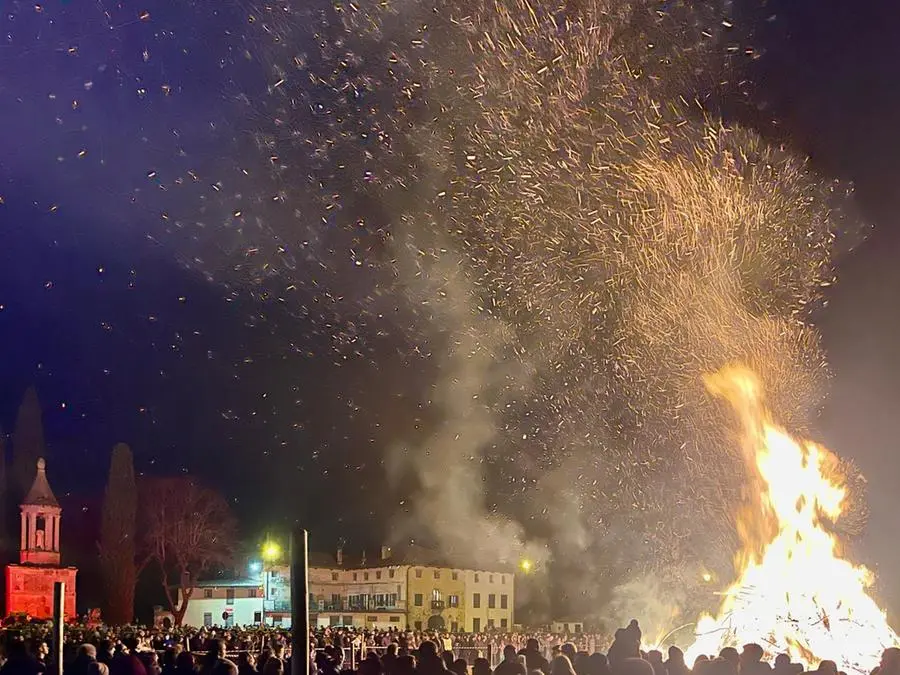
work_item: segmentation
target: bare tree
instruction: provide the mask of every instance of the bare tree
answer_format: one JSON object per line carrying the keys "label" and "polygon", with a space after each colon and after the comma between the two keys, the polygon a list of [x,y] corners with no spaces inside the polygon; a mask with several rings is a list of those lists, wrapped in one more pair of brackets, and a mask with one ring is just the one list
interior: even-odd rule
{"label": "bare tree", "polygon": [[160,570],[165,594],[176,626],[181,625],[196,583],[205,574],[232,564],[236,537],[236,523],[227,503],[219,493],[200,485],[188,477],[148,479],[142,482],[141,499],[142,536],[143,552],[148,561],[157,564]]}

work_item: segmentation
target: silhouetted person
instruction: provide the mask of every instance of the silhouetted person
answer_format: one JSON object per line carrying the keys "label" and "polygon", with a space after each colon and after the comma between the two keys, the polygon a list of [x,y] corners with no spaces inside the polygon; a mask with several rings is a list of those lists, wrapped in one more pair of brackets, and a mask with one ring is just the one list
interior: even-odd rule
{"label": "silhouetted person", "polygon": [[0,675],[38,675],[41,671],[40,664],[28,652],[25,642],[19,639],[12,639],[7,647],[7,660],[0,669]]}
{"label": "silhouetted person", "polygon": [[666,675],[666,671],[661,651],[654,649],[647,652],[647,660],[653,669],[655,675]]}
{"label": "silhouetted person", "polygon": [[506,645],[503,650],[503,659],[494,670],[494,675],[527,675],[526,667],[521,664],[519,657],[513,645]]}
{"label": "silhouetted person", "polygon": [[238,675],[238,669],[236,664],[230,660],[226,658],[226,648],[225,641],[220,639],[214,639],[210,641],[206,657],[206,661],[201,671],[201,675]]}
{"label": "silhouetted person", "polygon": [[475,659],[472,669],[472,675],[491,675],[491,670],[489,661],[486,658],[480,657]]}
{"label": "silhouetted person", "polygon": [[526,647],[522,653],[525,657],[528,671],[539,670],[548,675],[550,672],[550,667],[546,658],[542,655],[538,641],[534,638],[529,638],[526,643]]}
{"label": "silhouetted person", "polygon": [[683,652],[678,646],[670,646],[668,650],[668,658],[665,664],[667,675],[690,675],[690,671],[687,666]]}
{"label": "silhouetted person", "polygon": [[[769,664],[763,661],[764,651],[760,645],[755,643],[749,643],[744,646],[739,659],[741,675],[768,675],[771,671]],[[837,675],[835,671],[834,675]]]}
{"label": "silhouetted person", "polygon": [[607,656],[604,653],[596,652],[590,655],[590,669],[591,675],[611,675],[610,667]]}
{"label": "silhouetted person", "polygon": [[399,647],[397,643],[392,642],[387,646],[384,654],[381,659],[382,667],[382,672],[386,675],[395,675],[396,662],[398,657],[397,655]]}
{"label": "silhouetted person", "polygon": [[416,668],[417,675],[447,675],[448,671],[443,661],[438,654],[436,644],[430,640],[426,640],[419,645],[418,654],[418,660]]}
{"label": "silhouetted person", "polygon": [[111,675],[148,675],[144,665],[136,653],[138,648],[138,639],[132,635],[122,640],[125,649],[123,652],[114,657],[109,665]]}
{"label": "silhouetted person", "polygon": [[569,658],[565,654],[560,654],[553,659],[550,665],[550,675],[576,675],[574,668]]}
{"label": "silhouetted person", "polygon": [[69,666],[65,670],[67,675],[88,675],[89,670],[89,666],[97,661],[97,650],[95,646],[91,644],[82,644],[78,649],[75,657]]}

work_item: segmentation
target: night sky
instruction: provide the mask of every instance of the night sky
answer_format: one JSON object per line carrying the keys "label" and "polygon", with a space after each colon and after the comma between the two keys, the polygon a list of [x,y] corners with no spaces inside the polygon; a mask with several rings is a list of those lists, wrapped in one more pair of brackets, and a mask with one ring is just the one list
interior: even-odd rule
{"label": "night sky", "polygon": [[[274,158],[257,130],[270,109],[255,102],[272,94],[271,36],[251,3],[49,0],[43,5],[8,0],[0,6],[0,423],[9,434],[24,390],[33,383],[43,404],[51,481],[58,492],[95,500],[105,481],[111,447],[122,440],[132,447],[139,473],[192,473],[226,492],[249,535],[304,520],[327,549],[341,536],[374,548],[404,495],[402,487],[386,490],[381,449],[399,437],[413,436],[428,424],[427,389],[435,374],[429,341],[409,340],[403,303],[373,291],[388,282],[369,260],[380,254],[378,224],[356,238],[304,221],[305,205],[270,168],[291,158]],[[873,226],[864,242],[837,256],[838,283],[816,318],[834,375],[816,430],[831,448],[857,461],[868,480],[869,529],[857,553],[880,570],[897,569],[900,551],[892,545],[900,500],[896,438],[900,437],[900,308],[894,299],[900,289],[900,235],[894,223],[900,170],[899,10],[874,0],[850,3],[790,0],[768,3],[756,32],[764,55],[749,71],[765,111],[761,131],[807,153],[822,174],[855,182],[860,215]],[[365,296],[366,310],[348,319],[344,308]],[[888,580],[880,590],[897,604],[900,585]],[[285,121],[287,136],[304,120]],[[371,220],[390,220],[371,206]]]}

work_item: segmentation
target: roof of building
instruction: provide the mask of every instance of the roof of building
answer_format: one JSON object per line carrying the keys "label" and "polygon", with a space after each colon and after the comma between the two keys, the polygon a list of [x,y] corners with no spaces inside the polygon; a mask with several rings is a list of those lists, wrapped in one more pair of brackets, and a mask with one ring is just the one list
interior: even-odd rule
{"label": "roof of building", "polygon": [[385,550],[387,557],[382,557],[382,551],[375,551],[375,555],[352,555],[344,551],[341,555],[341,564],[338,564],[336,555],[332,554],[310,552],[308,558],[309,566],[318,568],[352,570],[406,566],[429,567],[445,569],[468,570],[501,573],[515,573],[516,564],[497,562],[488,567],[474,565],[463,556],[449,555],[413,544],[402,547],[402,551]]}
{"label": "roof of building", "polygon": [[59,504],[49,485],[46,475],[46,461],[41,457],[37,462],[37,470],[33,484],[23,502],[22,506],[41,506],[59,508]]}
{"label": "roof of building", "polygon": [[193,587],[200,588],[217,588],[240,587],[259,587],[263,585],[263,580],[256,578],[236,578],[232,579],[221,578],[217,579],[213,579],[200,581],[195,583]]}

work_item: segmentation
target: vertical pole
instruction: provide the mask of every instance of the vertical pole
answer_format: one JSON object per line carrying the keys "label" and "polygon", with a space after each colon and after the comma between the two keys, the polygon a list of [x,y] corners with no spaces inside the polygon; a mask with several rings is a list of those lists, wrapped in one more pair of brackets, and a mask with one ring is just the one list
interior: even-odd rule
{"label": "vertical pole", "polygon": [[[266,561],[263,561],[263,571],[264,589],[262,607],[260,618],[260,627],[264,630],[266,625],[265,614],[266,603],[268,599],[268,580],[269,574]],[[265,646],[263,643],[260,648]],[[266,638],[262,637],[263,641]]]}
{"label": "vertical pole", "polygon": [[301,528],[296,528],[292,533],[290,550],[292,637],[291,675],[310,675],[309,642],[309,603],[308,580],[308,534],[306,530]]}
{"label": "vertical pole", "polygon": [[55,671],[54,675],[63,675],[63,669],[64,624],[65,582],[54,582],[53,627],[53,662],[55,666]]}

